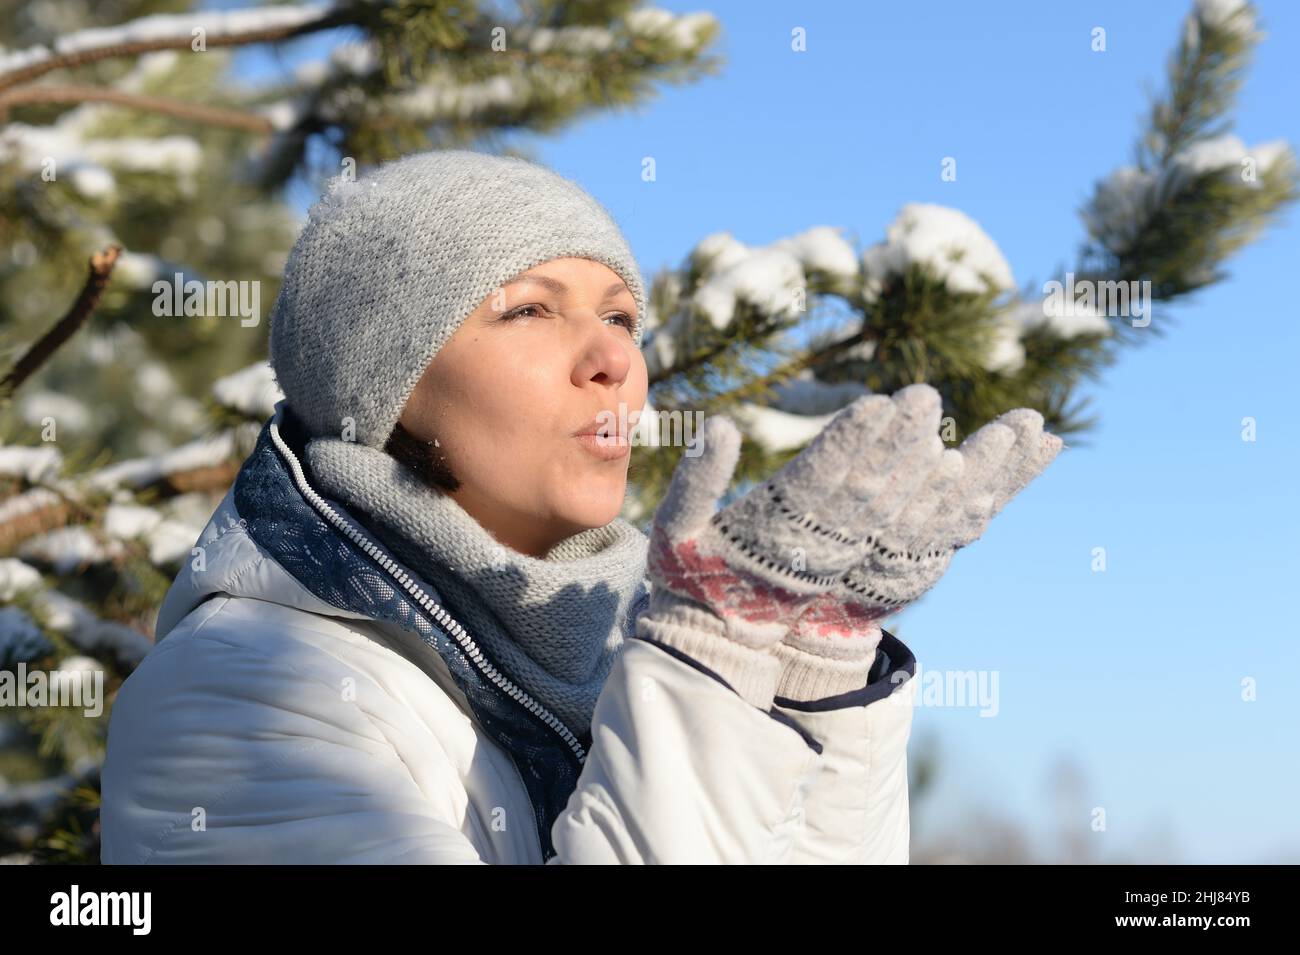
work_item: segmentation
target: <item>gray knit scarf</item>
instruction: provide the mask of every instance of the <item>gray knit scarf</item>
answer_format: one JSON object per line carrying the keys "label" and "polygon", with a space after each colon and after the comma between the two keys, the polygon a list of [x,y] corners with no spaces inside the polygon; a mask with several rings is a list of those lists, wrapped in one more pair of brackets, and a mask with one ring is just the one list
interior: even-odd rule
{"label": "gray knit scarf", "polygon": [[304,451],[317,487],[352,510],[414,572],[434,586],[452,613],[500,669],[550,709],[577,735],[588,734],[596,699],[649,590],[645,578],[647,537],[624,518],[564,539],[539,560],[502,545],[449,495],[426,484],[403,464],[381,450],[335,438],[311,438]]}

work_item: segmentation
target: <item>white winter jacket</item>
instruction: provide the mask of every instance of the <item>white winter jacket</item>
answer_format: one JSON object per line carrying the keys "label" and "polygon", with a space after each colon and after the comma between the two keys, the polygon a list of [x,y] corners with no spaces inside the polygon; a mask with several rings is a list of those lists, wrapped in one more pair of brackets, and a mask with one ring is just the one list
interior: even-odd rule
{"label": "white winter jacket", "polygon": [[909,836],[906,749],[912,713],[914,658],[888,633],[866,688],[810,705],[781,700],[767,713],[743,701],[722,679],[677,651],[633,636],[627,639],[598,700],[589,734],[576,735],[491,663],[437,597],[339,504],[321,497],[307,482],[281,403],[168,593],[157,620],[156,645],[118,691],[111,715],[102,781],[101,856],[103,863],[419,863],[908,862]]}

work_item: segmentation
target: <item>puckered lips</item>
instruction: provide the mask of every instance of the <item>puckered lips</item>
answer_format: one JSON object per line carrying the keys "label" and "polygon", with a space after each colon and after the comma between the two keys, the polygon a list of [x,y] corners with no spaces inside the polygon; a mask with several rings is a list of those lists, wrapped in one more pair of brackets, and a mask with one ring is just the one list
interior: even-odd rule
{"label": "puckered lips", "polygon": [[621,459],[629,453],[630,443],[625,427],[627,422],[615,412],[607,411],[597,414],[573,431],[572,436],[587,450],[598,458],[609,461]]}

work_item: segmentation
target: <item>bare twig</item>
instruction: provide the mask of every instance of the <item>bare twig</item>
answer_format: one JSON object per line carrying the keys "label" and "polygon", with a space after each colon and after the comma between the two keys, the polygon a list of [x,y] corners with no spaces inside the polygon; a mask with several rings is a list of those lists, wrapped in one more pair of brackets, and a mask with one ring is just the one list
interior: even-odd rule
{"label": "bare twig", "polygon": [[270,119],[264,116],[233,109],[205,105],[87,85],[69,85],[60,87],[44,86],[25,87],[0,93],[0,119],[11,106],[35,103],[66,103],[105,102],[206,124],[262,133],[271,133],[275,129]]}
{"label": "bare twig", "polygon": [[122,249],[121,245],[113,244],[106,249],[91,256],[89,262],[89,274],[78,297],[66,315],[40,339],[23,354],[0,382],[0,401],[7,399],[26,380],[48,360],[89,318],[98,304]]}

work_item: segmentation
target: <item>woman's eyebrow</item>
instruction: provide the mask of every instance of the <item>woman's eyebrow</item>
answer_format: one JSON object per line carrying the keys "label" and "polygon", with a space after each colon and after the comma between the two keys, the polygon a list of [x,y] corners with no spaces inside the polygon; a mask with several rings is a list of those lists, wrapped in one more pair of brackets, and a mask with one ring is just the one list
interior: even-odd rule
{"label": "woman's eyebrow", "polygon": [[[514,284],[529,281],[536,283],[559,295],[564,295],[569,291],[569,287],[564,283],[548,276],[540,275],[525,274],[519,276],[509,284]],[[611,284],[605,291],[604,298],[608,299],[626,290],[626,284],[622,281]]]}
{"label": "woman's eyebrow", "polygon": [[558,280],[542,275],[523,274],[510,282],[509,285],[519,284],[525,282],[531,282],[539,284],[551,291],[557,294],[564,295],[568,290],[568,286],[564,283]]}

